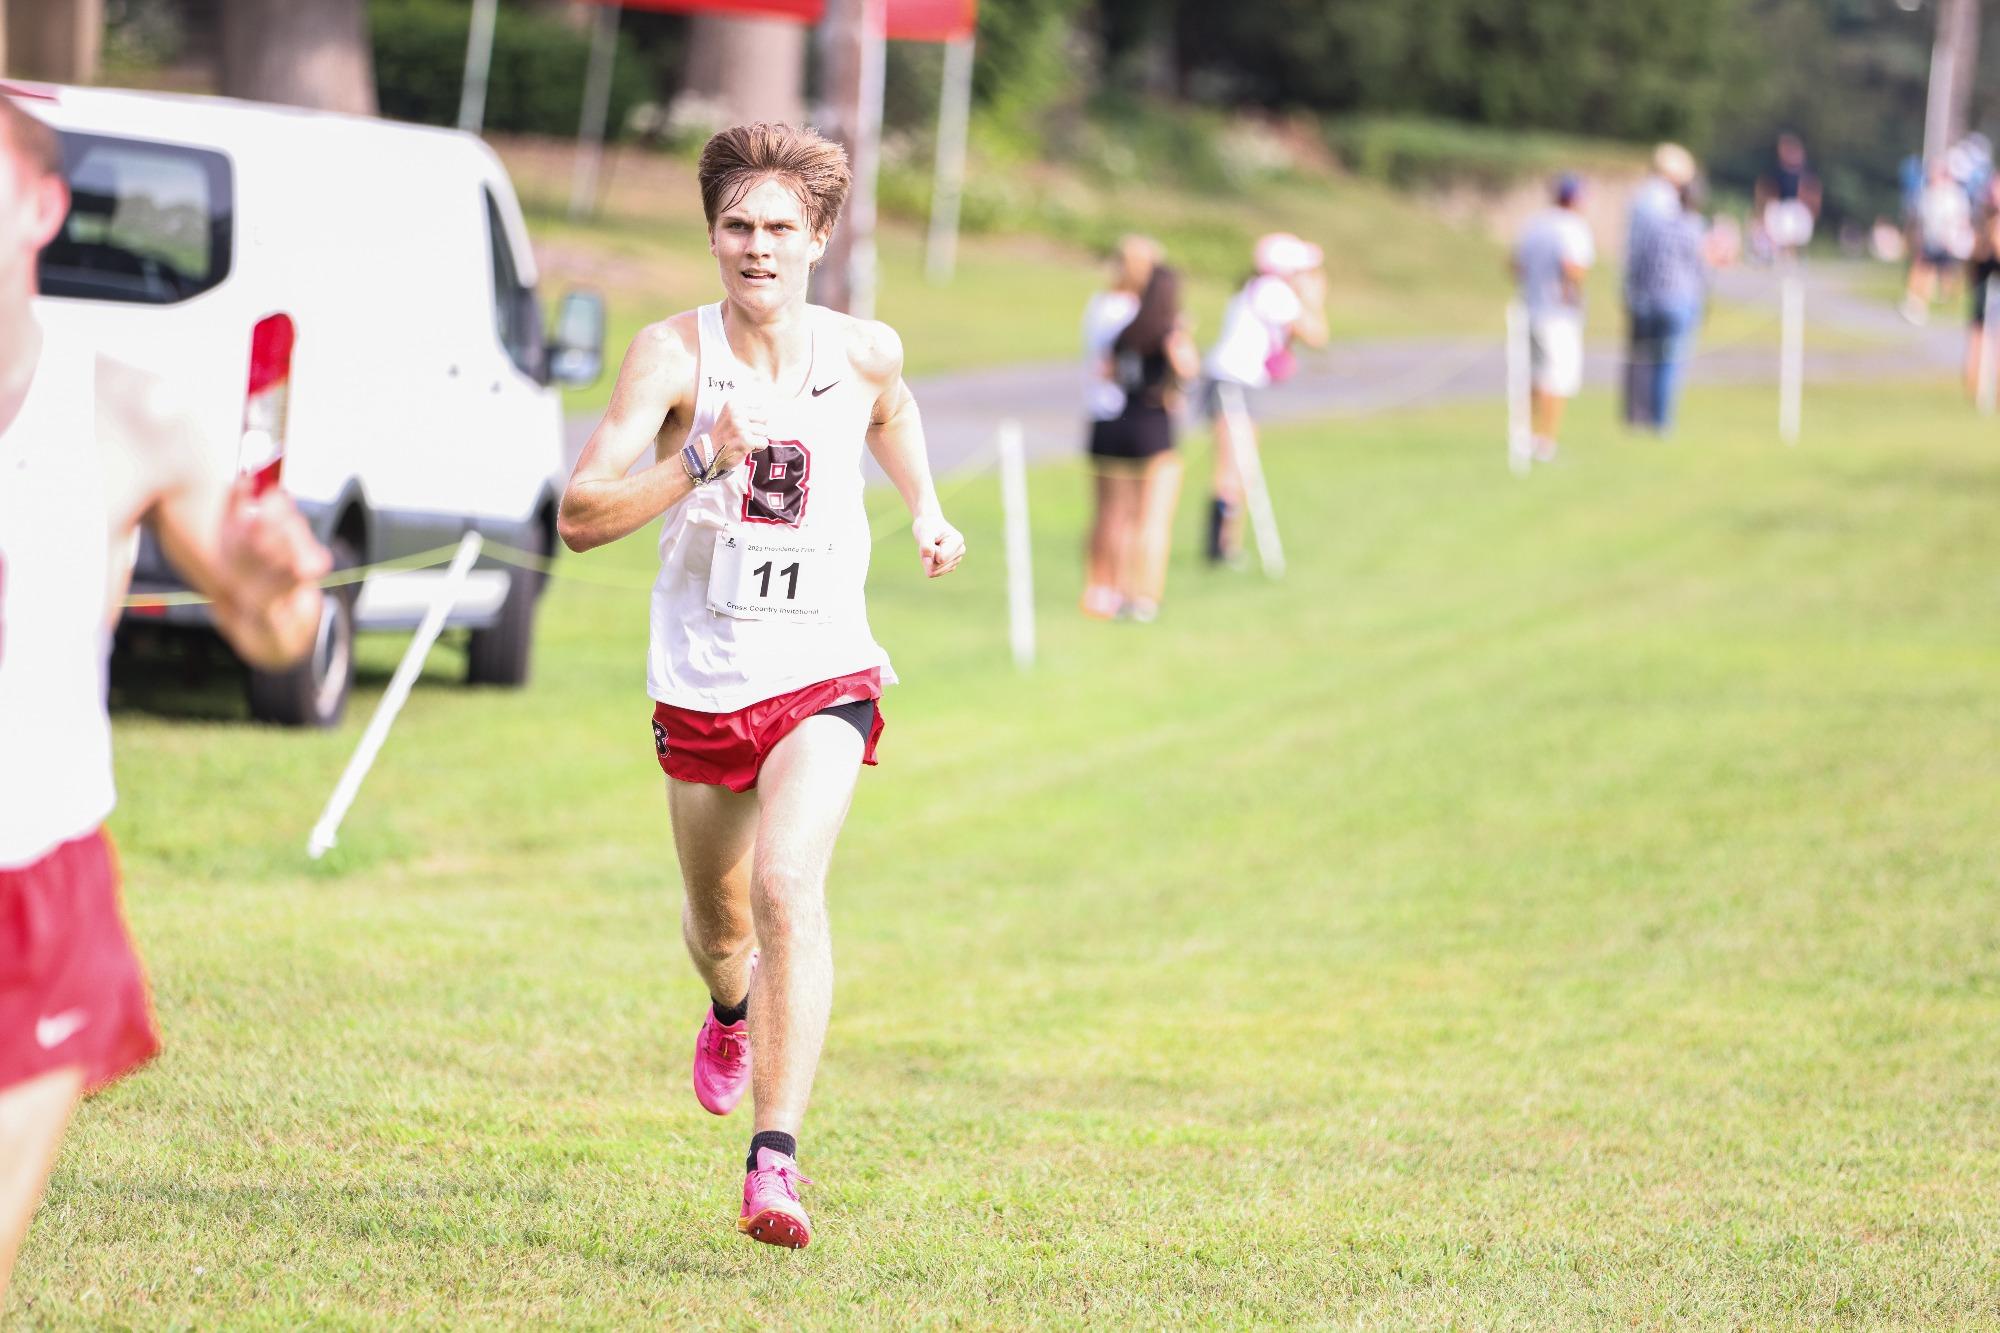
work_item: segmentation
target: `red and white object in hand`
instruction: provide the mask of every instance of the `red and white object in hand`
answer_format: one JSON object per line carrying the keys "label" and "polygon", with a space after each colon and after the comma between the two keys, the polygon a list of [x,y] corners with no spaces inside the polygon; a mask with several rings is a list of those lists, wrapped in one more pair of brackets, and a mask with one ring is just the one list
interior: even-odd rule
{"label": "red and white object in hand", "polygon": [[260,319],[253,329],[247,387],[238,457],[238,473],[252,476],[256,494],[262,494],[280,483],[284,458],[292,356],[296,339],[295,323],[289,314],[276,313]]}

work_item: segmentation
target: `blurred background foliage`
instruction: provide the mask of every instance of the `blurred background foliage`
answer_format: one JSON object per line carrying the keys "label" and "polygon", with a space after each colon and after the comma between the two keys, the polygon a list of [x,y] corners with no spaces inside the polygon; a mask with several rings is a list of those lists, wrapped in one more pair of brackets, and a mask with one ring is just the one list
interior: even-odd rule
{"label": "blurred background foliage", "polygon": [[[1897,163],[1920,145],[1935,0],[1339,0],[981,0],[975,85],[975,149],[997,180],[969,203],[971,224],[1003,219],[1023,185],[1014,169],[1056,163],[1112,185],[1127,180],[1225,190],[1251,173],[1287,170],[1305,147],[1288,127],[1264,143],[1242,126],[1312,127],[1312,139],[1351,171],[1398,185],[1503,185],[1552,170],[1620,157],[1604,146],[1679,139],[1701,155],[1721,191],[1747,194],[1781,127],[1802,133],[1825,184],[1830,218],[1862,222],[1897,211]],[[559,0],[504,0],[497,33],[488,118],[496,132],[572,135],[588,35]],[[383,113],[434,124],[455,117],[469,0],[367,0]],[[628,10],[613,90],[613,126],[677,146],[664,113],[684,82],[687,18]],[[890,141],[885,196],[891,207],[921,207],[942,57],[935,46],[892,44],[885,115]],[[171,64],[214,0],[107,0],[109,59],[124,70]],[[1979,86],[2000,87],[2000,6],[1988,5]],[[1993,130],[1998,108],[1990,94],[1974,100],[1972,124]]]}

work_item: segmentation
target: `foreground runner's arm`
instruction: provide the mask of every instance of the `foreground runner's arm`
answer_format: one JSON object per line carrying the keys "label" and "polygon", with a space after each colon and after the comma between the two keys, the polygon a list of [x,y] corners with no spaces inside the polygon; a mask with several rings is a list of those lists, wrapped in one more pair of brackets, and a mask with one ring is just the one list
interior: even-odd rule
{"label": "foreground runner's arm", "polygon": [[920,414],[902,375],[903,351],[900,339],[887,325],[871,321],[856,322],[850,353],[857,372],[879,387],[866,436],[870,451],[903,499],[913,517],[912,530],[927,577],[937,578],[954,570],[965,554],[965,538],[944,518],[930,471]]}
{"label": "foreground runner's arm", "polygon": [[[693,409],[697,361],[679,325],[691,316],[651,325],[635,337],[622,364],[609,407],[581,453],[560,505],[558,532],[568,549],[580,552],[620,539],[641,527],[687,497],[697,485],[680,453]],[[710,461],[708,476],[720,476],[765,442],[767,426],[758,412],[739,409],[733,401],[725,406],[703,452]],[[650,448],[657,454],[654,464],[635,475],[626,474]]]}
{"label": "foreground runner's arm", "polygon": [[[225,487],[209,465],[207,448],[197,421],[178,407],[156,377],[109,360],[100,365],[101,419],[108,467],[123,512],[117,515],[113,535],[128,538],[136,522],[150,523],[168,559],[192,588],[210,599],[216,628],[247,662],[266,669],[282,669],[299,660],[311,647],[321,619],[322,594],[316,582],[327,573],[332,560],[283,491],[256,495],[251,478],[241,477]],[[128,570],[120,569],[111,603],[117,606]]]}

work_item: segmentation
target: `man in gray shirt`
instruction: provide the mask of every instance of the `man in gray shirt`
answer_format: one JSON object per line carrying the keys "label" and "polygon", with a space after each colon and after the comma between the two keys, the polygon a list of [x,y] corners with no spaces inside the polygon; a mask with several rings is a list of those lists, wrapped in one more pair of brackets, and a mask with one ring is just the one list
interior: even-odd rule
{"label": "man in gray shirt", "polygon": [[1557,433],[1564,406],[1581,388],[1583,353],[1583,307],[1582,282],[1596,255],[1592,235],[1580,212],[1584,185],[1576,175],[1565,174],[1554,183],[1553,206],[1540,212],[1526,225],[1515,247],[1511,263],[1528,320],[1530,346],[1532,451],[1535,461],[1552,461],[1557,452]]}

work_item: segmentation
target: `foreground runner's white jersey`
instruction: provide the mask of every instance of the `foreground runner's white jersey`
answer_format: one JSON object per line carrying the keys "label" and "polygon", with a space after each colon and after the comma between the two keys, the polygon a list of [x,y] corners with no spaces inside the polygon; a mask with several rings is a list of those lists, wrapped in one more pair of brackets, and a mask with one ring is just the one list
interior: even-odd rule
{"label": "foreground runner's white jersey", "polygon": [[[793,395],[766,402],[770,442],[728,475],[698,488],[665,515],[660,542],[661,568],[652,591],[648,691],[657,702],[705,712],[730,712],[802,686],[880,667],[885,685],[896,679],[867,624],[864,590],[872,544],[863,501],[862,462],[873,399],[849,363],[834,313],[807,305],[812,341],[811,372]],[[723,405],[743,392],[751,378],[729,348],[719,303],[699,309],[699,387],[688,439],[713,430]]]}
{"label": "foreground runner's white jersey", "polygon": [[0,435],[0,868],[24,867],[63,843],[96,829],[115,801],[109,723],[104,700],[108,632],[105,607],[109,570],[109,519],[96,417],[96,352],[88,343],[45,334],[40,360],[18,417]]}

